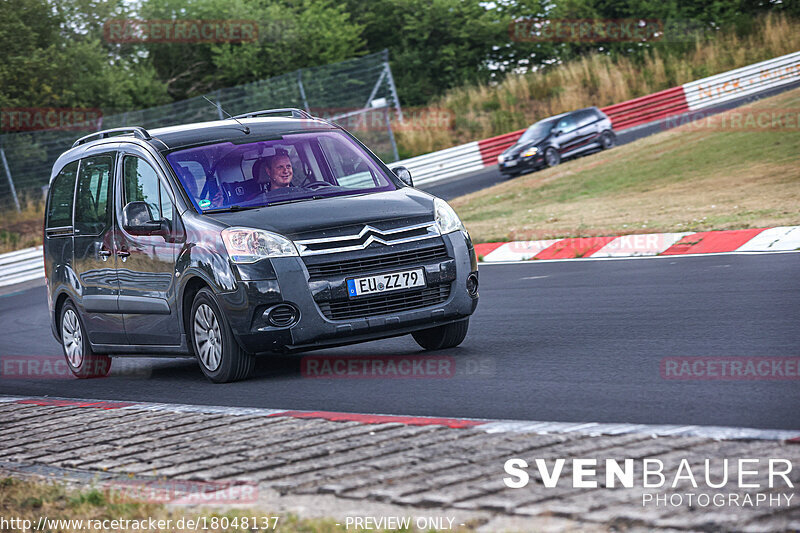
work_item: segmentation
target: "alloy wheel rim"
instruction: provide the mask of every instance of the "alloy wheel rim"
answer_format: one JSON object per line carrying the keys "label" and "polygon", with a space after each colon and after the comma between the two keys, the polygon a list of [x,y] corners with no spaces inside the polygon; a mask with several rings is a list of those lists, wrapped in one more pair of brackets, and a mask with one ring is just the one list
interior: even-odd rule
{"label": "alloy wheel rim", "polygon": [[79,320],[76,314],[72,309],[68,309],[64,314],[62,321],[62,340],[66,355],[71,365],[75,368],[80,368],[83,361],[83,352],[82,333]]}
{"label": "alloy wheel rim", "polygon": [[547,161],[549,165],[553,165],[554,164],[556,160],[556,156],[555,152],[551,150],[547,152]]}
{"label": "alloy wheel rim", "polygon": [[218,321],[216,315],[209,305],[205,304],[201,304],[196,310],[194,320],[194,340],[196,352],[201,363],[208,371],[216,371],[220,365],[222,356],[222,340],[221,329]]}

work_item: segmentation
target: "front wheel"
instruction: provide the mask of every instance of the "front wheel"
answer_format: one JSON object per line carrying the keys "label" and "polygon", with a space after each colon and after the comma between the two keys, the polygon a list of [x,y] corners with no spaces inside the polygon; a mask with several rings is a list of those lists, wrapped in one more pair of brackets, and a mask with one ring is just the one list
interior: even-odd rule
{"label": "front wheel", "polygon": [[106,355],[95,354],[92,350],[87,333],[83,325],[77,309],[70,299],[63,305],[60,320],[61,341],[67,364],[71,372],[78,378],[94,378],[107,376],[111,367],[111,358]]}
{"label": "front wheel", "polygon": [[255,363],[255,357],[251,354],[244,351],[236,341],[229,325],[210,290],[204,288],[199,291],[193,303],[191,314],[191,334],[193,347],[201,369],[205,376],[210,380],[217,383],[231,382],[246,379],[253,370]]}
{"label": "front wheel", "polygon": [[413,338],[420,346],[426,350],[437,350],[455,347],[462,343],[467,334],[469,325],[469,318],[461,321],[419,331],[412,333]]}
{"label": "front wheel", "polygon": [[548,148],[545,152],[544,157],[545,155],[545,162],[548,167],[552,167],[556,166],[560,163],[561,159],[560,153],[554,148]]}

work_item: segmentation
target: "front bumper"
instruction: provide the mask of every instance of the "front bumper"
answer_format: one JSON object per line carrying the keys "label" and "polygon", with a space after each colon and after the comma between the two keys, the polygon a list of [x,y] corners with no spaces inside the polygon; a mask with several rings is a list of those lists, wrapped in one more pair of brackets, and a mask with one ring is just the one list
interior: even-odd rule
{"label": "front bumper", "polygon": [[538,154],[532,157],[515,159],[516,164],[508,164],[514,161],[505,161],[498,166],[502,174],[509,175],[521,173],[525,171],[540,169],[545,164],[543,154]]}
{"label": "front bumper", "polygon": [[[237,288],[234,292],[219,294],[218,299],[240,345],[248,352],[291,351],[354,343],[399,335],[464,319],[476,310],[479,295],[472,296],[467,292],[466,281],[470,273],[478,271],[474,248],[460,231],[441,236],[441,241],[446,246],[449,258],[411,265],[353,274],[328,276],[323,279],[310,279],[309,272],[302,258],[294,257],[271,259],[271,268],[239,267]],[[429,306],[406,310],[398,309],[371,316],[342,319],[330,319],[330,304],[348,305],[346,279],[376,273],[407,270],[423,266],[428,287],[439,287],[447,299]],[[269,325],[263,316],[264,311],[279,303],[289,303],[299,310],[299,320],[292,326],[280,328]],[[267,272],[272,279],[258,279],[258,272]],[[425,240],[413,246],[431,246]]]}

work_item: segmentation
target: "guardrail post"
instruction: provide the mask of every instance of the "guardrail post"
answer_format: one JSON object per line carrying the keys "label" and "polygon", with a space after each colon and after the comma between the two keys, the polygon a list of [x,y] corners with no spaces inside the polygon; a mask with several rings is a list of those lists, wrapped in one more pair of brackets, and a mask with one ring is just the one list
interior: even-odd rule
{"label": "guardrail post", "polygon": [[4,149],[0,145],[0,155],[9,184],[10,190],[12,194],[17,211],[20,212],[21,210],[20,205],[10,170],[7,161]]}

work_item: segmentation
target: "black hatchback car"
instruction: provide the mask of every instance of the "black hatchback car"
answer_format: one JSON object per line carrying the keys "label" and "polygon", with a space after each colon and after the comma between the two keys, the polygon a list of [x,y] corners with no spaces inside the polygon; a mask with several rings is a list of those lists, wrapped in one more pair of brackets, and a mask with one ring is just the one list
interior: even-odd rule
{"label": "black hatchback car", "polygon": [[465,339],[469,319],[478,303],[478,272],[474,247],[460,219],[445,201],[413,188],[407,168],[389,169],[358,140],[338,126],[296,110],[267,110],[220,121],[148,130],[137,127],[103,131],[81,138],[54,164],[46,208],[44,258],[53,333],[62,344],[69,368],[80,378],[107,374],[111,355],[195,355],[205,376],[218,383],[244,379],[252,371],[255,354],[306,350],[409,334],[426,350],[454,347]]}
{"label": "black hatchback car", "polygon": [[529,127],[515,143],[498,156],[498,162],[501,173],[506,176],[513,176],[547,167],[557,166],[563,159],[580,155],[600,149],[608,149],[614,146],[617,138],[610,119],[595,106],[551,117],[538,122]]}

